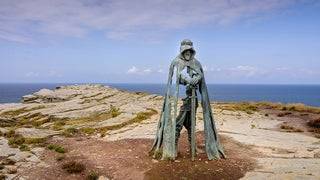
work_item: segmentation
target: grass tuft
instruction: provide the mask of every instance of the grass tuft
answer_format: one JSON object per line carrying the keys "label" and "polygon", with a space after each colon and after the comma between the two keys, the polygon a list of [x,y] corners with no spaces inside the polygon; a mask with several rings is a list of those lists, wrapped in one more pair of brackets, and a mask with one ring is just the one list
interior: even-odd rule
{"label": "grass tuft", "polygon": [[86,127],[85,128],[81,128],[80,131],[83,133],[90,135],[94,133],[95,131],[95,129],[94,128]]}
{"label": "grass tuft", "polygon": [[77,135],[79,132],[79,130],[73,127],[72,127],[65,129],[63,133],[62,134],[67,137],[71,137]]}
{"label": "grass tuft", "polygon": [[279,127],[282,129],[287,131],[288,132],[302,132],[304,131],[298,128],[296,128],[292,126],[284,124],[283,124]]}
{"label": "grass tuft", "polygon": [[20,135],[15,134],[14,136],[9,138],[8,140],[8,144],[12,147],[17,147],[19,145],[23,145],[21,144],[25,143],[25,138]]}
{"label": "grass tuft", "polygon": [[112,105],[111,104],[110,110],[111,111],[109,111],[112,117],[112,118],[116,117],[121,114],[120,109]]}
{"label": "grass tuft", "polygon": [[25,138],[25,143],[28,144],[41,144],[46,142],[47,138]]}
{"label": "grass tuft", "polygon": [[54,121],[53,128],[52,126],[53,130],[62,130],[64,125],[66,124],[64,121],[60,120],[55,122]]}
{"label": "grass tuft", "polygon": [[62,146],[55,144],[50,144],[46,147],[50,150],[52,150],[59,153],[65,153],[66,151]]}
{"label": "grass tuft", "polygon": [[8,132],[4,133],[4,135],[7,139],[8,138],[14,137],[15,133],[15,130],[14,129],[10,129]]}
{"label": "grass tuft", "polygon": [[23,144],[18,148],[22,151],[30,151],[29,145],[28,147],[26,144]]}
{"label": "grass tuft", "polygon": [[80,173],[84,171],[85,170],[85,166],[81,163],[74,161],[69,161],[71,162],[64,163],[62,167],[62,170],[63,168],[66,172],[71,173]]}
{"label": "grass tuft", "polygon": [[242,111],[247,113],[248,114],[253,114],[254,112],[258,110],[258,108],[255,104],[246,102],[243,102],[239,103],[230,103],[218,106],[223,110],[236,111]]}

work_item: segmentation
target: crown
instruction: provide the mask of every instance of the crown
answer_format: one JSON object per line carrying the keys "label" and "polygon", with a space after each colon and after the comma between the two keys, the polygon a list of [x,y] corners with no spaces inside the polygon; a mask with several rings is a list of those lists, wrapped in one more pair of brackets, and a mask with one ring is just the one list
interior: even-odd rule
{"label": "crown", "polygon": [[191,40],[185,39],[187,40],[183,40],[181,43],[181,46],[186,45],[193,46],[193,42]]}

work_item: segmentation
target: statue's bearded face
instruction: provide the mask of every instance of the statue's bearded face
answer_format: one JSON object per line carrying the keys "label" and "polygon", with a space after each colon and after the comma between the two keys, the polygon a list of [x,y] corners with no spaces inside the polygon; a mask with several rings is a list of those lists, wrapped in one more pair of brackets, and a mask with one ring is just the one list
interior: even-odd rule
{"label": "statue's bearded face", "polygon": [[191,60],[192,54],[193,53],[189,50],[188,50],[184,52],[183,55],[184,59],[188,61]]}

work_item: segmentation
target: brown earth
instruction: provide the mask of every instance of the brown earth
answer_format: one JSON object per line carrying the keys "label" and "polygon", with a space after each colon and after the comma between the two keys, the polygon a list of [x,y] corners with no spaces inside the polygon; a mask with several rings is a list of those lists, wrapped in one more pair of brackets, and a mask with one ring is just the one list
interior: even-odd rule
{"label": "brown earth", "polygon": [[[255,166],[255,162],[254,157],[260,156],[257,152],[252,150],[250,146],[241,144],[223,135],[221,139],[224,146],[227,159],[208,161],[206,157],[205,153],[199,153],[196,161],[192,162],[190,158],[187,138],[185,134],[182,134],[179,144],[180,150],[177,160],[173,162],[153,160],[148,154],[150,148],[152,143],[151,139],[127,139],[110,142],[103,141],[81,136],[77,137],[53,139],[49,142],[58,144],[66,148],[65,158],[58,162],[56,158],[61,155],[47,149],[41,158],[48,167],[28,169],[23,170],[18,176],[23,176],[29,179],[86,179],[89,173],[93,171],[100,175],[115,179],[238,179],[244,176],[247,171],[252,170]],[[70,174],[62,169],[63,164],[72,161],[80,162],[85,165],[86,170],[78,174]],[[203,150],[203,137],[202,133],[198,133],[197,138],[199,148]]]}
{"label": "brown earth", "polygon": [[[279,126],[279,130],[281,131],[294,132],[300,132],[304,134],[309,136],[313,136],[318,138],[320,137],[320,133],[319,128],[312,127],[308,125],[308,122],[320,118],[320,114],[316,113],[304,112],[300,112],[284,110],[268,109],[261,109],[261,113],[267,114],[271,116],[276,116],[278,120],[283,121],[283,123]],[[287,127],[294,128],[292,129],[294,130],[290,129],[281,128],[281,126],[283,127]]]}

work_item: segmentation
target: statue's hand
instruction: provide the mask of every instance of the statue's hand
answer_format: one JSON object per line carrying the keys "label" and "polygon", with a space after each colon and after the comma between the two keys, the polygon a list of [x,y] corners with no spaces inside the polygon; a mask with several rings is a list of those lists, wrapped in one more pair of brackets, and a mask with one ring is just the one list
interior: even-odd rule
{"label": "statue's hand", "polygon": [[195,76],[190,79],[190,83],[188,83],[194,86],[198,84],[200,82],[201,78],[199,75],[197,75]]}
{"label": "statue's hand", "polygon": [[180,74],[180,81],[179,79],[180,84],[185,85],[190,84],[191,79],[182,74]]}

